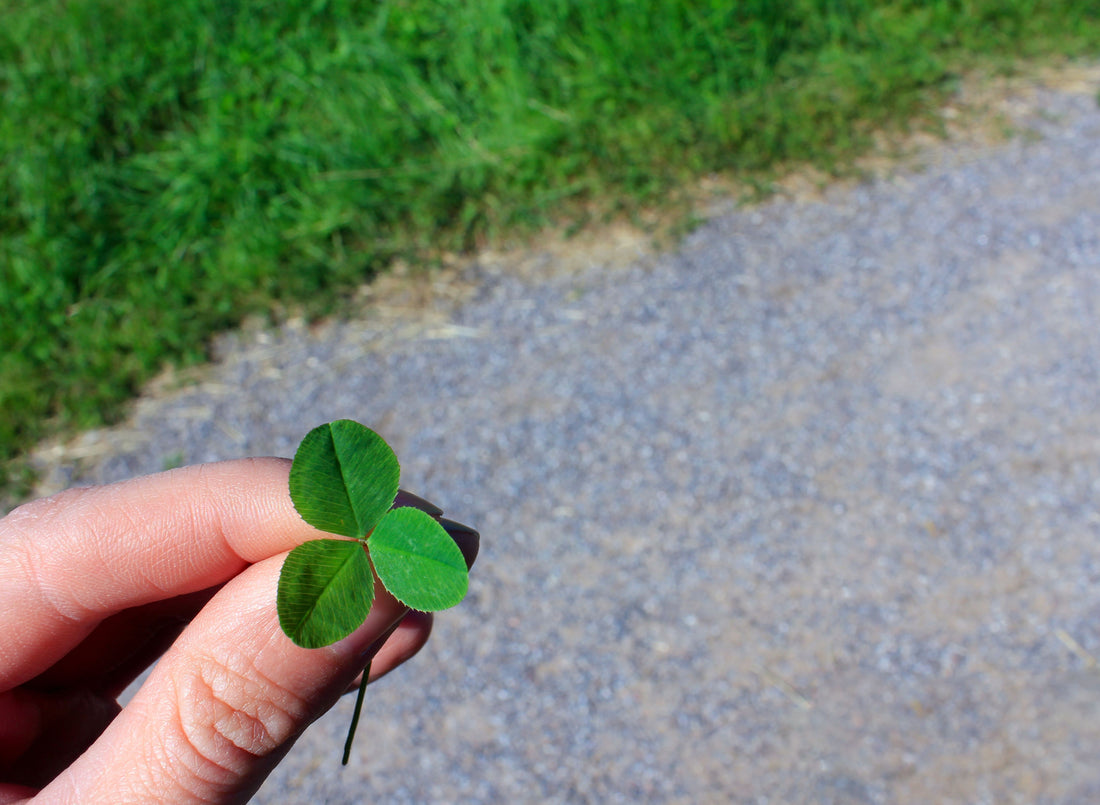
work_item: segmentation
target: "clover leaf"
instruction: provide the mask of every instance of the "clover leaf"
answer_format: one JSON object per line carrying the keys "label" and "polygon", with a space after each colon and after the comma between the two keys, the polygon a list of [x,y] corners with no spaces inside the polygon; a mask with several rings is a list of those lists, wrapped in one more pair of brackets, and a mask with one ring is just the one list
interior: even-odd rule
{"label": "clover leaf", "polygon": [[347,537],[363,539],[394,503],[399,485],[399,464],[395,454],[381,436],[360,424],[349,420],[340,420],[315,428],[301,442],[294,458],[289,479],[291,500],[302,519],[319,530]]}
{"label": "clover leaf", "polygon": [[[298,646],[317,649],[345,638],[365,621],[373,602],[375,575],[394,598],[410,608],[425,611],[436,611],[454,606],[462,600],[468,589],[468,569],[461,550],[432,515],[410,507],[392,508],[398,492],[400,468],[394,452],[377,433],[352,420],[338,420],[310,430],[299,446],[290,469],[289,487],[292,504],[306,523],[337,538],[321,538],[301,544],[289,553],[279,576],[276,605],[281,629]],[[369,671],[367,664],[342,762],[347,762]]]}
{"label": "clover leaf", "polygon": [[425,611],[436,611],[453,606],[464,598],[468,585],[468,570],[461,550],[433,517],[417,509],[405,507],[390,511],[378,524],[367,543],[375,571],[385,587],[397,599],[410,608]]}
{"label": "clover leaf", "polygon": [[308,648],[323,647],[347,636],[365,620],[374,599],[374,582],[370,564],[360,542],[352,540],[319,539],[304,543],[289,554],[281,572],[277,596],[277,610],[281,628],[297,645]]}

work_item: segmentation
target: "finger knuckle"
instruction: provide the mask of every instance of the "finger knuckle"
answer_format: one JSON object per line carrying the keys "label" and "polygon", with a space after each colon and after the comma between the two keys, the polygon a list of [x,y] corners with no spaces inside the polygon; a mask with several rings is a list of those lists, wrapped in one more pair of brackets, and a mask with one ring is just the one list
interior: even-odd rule
{"label": "finger knuckle", "polygon": [[307,708],[303,700],[272,680],[265,678],[247,657],[197,662],[180,685],[178,705],[182,727],[188,742],[199,756],[220,766],[237,765],[250,759],[266,756],[291,739],[297,731]]}

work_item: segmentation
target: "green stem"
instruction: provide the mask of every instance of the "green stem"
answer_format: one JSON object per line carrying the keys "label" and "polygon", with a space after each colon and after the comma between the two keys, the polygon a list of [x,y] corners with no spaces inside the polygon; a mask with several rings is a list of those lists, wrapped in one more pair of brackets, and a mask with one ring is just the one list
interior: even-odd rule
{"label": "green stem", "polygon": [[354,709],[353,716],[345,743],[342,761],[342,765],[346,766],[349,761],[352,744],[359,720],[365,693],[369,678],[371,664],[369,660],[364,669],[361,682],[358,691]]}

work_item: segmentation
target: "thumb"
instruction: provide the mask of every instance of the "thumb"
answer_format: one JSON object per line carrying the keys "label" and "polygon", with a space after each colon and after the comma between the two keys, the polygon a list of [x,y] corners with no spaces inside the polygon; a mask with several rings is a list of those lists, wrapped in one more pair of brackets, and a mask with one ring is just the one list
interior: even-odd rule
{"label": "thumb", "polygon": [[348,687],[377,647],[376,642],[408,611],[378,585],[376,599],[366,622],[347,639],[322,649],[304,649],[293,644],[280,630],[274,605],[282,555],[255,564],[225,585],[197,616],[161,660],[139,692],[86,753],[41,792],[42,801],[218,803],[247,801],[306,727],[327,710]]}

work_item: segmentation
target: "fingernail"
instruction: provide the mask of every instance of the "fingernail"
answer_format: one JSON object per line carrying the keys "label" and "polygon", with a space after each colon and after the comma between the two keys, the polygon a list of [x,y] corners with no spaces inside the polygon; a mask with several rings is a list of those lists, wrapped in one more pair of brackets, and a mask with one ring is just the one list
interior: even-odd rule
{"label": "fingernail", "polygon": [[393,507],[409,506],[423,511],[434,517],[439,517],[444,511],[434,504],[418,496],[403,490],[398,491]]}
{"label": "fingernail", "polygon": [[341,662],[356,663],[360,666],[373,657],[397,627],[409,610],[403,607],[393,620],[384,627],[383,631],[377,632],[379,625],[376,613],[372,612],[364,623],[345,638],[326,647],[341,658]]}
{"label": "fingernail", "polygon": [[468,568],[471,568],[479,552],[480,538],[479,532],[470,527],[445,518],[440,518],[439,523],[458,546],[462,552]]}
{"label": "fingernail", "polygon": [[353,664],[358,668],[363,668],[364,664],[374,656],[398,626],[409,610],[405,609],[381,632],[375,631],[378,627],[376,619],[373,625],[364,624],[342,640],[332,643],[327,649],[339,657],[341,663]]}
{"label": "fingernail", "polygon": [[373,659],[389,638],[397,630],[404,617],[404,613],[380,636],[360,653],[359,657],[359,661],[362,665]]}

